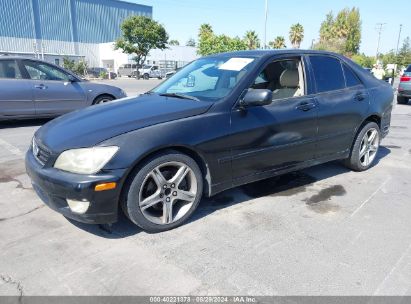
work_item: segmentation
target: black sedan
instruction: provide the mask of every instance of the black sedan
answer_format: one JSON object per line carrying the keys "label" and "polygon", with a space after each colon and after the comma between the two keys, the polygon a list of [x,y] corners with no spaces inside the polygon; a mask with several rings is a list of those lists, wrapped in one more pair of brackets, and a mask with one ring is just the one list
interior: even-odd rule
{"label": "black sedan", "polygon": [[147,231],[157,232],[177,227],[187,220],[197,207],[202,196],[211,196],[226,189],[321,163],[339,159],[349,168],[356,171],[366,170],[375,163],[380,141],[389,131],[393,97],[393,91],[389,85],[376,79],[362,68],[343,56],[326,52],[293,50],[247,51],[215,55],[196,60],[150,91],[139,97],[125,99],[65,115],[48,123],[37,131],[26,157],[26,167],[36,192],[48,206],[69,218],[88,223],[111,223],[116,221],[120,207],[131,221]]}

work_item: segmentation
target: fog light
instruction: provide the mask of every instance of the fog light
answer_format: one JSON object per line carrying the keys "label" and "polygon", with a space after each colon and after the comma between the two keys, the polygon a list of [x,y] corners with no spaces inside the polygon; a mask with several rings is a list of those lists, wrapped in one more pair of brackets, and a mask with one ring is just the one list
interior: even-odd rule
{"label": "fog light", "polygon": [[67,199],[67,202],[72,212],[76,213],[81,214],[85,213],[88,209],[90,205],[90,202],[86,200],[79,201],[77,200],[73,200]]}

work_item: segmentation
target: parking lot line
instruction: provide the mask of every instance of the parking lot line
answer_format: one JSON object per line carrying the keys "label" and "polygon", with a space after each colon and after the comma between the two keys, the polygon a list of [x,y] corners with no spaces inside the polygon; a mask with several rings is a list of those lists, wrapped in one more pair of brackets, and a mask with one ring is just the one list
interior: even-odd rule
{"label": "parking lot line", "polygon": [[350,217],[352,217],[361,209],[383,188],[391,178],[392,177],[387,177],[387,178],[372,194],[363,202],[361,204],[351,215]]}
{"label": "parking lot line", "polygon": [[0,146],[8,151],[12,154],[18,156],[23,156],[23,152],[18,148],[14,146],[6,141],[0,138]]}
{"label": "parking lot line", "polygon": [[[377,288],[374,293],[374,295],[381,295],[385,293],[380,291],[386,287],[384,286],[401,264],[403,262],[404,258],[408,256],[410,254],[411,248],[411,243],[393,266],[389,272],[385,277],[383,281],[381,282]],[[408,281],[407,284],[406,288],[408,288]],[[405,281],[404,279],[401,281]]]}

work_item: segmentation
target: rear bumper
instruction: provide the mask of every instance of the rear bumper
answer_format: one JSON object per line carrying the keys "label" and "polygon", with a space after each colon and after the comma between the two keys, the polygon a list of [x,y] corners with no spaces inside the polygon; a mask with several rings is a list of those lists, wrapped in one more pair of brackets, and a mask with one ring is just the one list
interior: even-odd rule
{"label": "rear bumper", "polygon": [[[27,152],[25,161],[27,173],[31,179],[33,187],[37,194],[47,206],[69,218],[84,223],[97,224],[112,223],[117,221],[118,215],[118,206],[123,178],[127,169],[112,170],[94,175],[84,175],[69,173],[53,168],[43,168],[34,157],[31,150]],[[72,212],[67,203],[67,199],[80,201],[85,200],[89,201],[90,205],[87,211],[83,214]],[[98,192],[94,191],[95,185],[104,182],[117,182],[116,189]]]}
{"label": "rear bumper", "polygon": [[406,97],[411,98],[411,83],[405,82],[401,82],[398,87],[397,94],[397,96],[402,97]]}

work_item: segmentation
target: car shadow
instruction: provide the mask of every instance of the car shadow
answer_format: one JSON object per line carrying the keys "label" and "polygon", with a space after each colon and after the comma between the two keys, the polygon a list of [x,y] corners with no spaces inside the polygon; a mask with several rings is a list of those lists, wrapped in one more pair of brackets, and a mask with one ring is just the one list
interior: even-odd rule
{"label": "car shadow", "polygon": [[[273,197],[277,197],[292,196],[305,191],[307,187],[315,182],[352,171],[343,166],[339,161],[334,161],[298,171],[292,172],[227,190],[216,195],[210,198],[203,198],[199,206],[192,216],[185,224],[194,222],[215,212],[247,201],[251,199],[268,196]],[[86,224],[67,219],[72,224],[82,230],[100,237],[111,239],[118,239],[128,237],[143,232],[140,228],[135,225],[120,211],[118,221],[111,225],[96,225]],[[390,153],[390,149],[381,146],[376,158],[375,166]]]}
{"label": "car shadow", "polygon": [[27,127],[39,127],[52,120],[52,118],[48,118],[46,119],[36,119],[18,120],[14,120],[0,121],[0,129],[14,128]]}
{"label": "car shadow", "polygon": [[69,222],[78,228],[87,232],[95,235],[101,237],[109,239],[118,239],[125,238],[129,236],[136,235],[143,230],[137,226],[130,221],[124,214],[120,209],[119,213],[118,222],[111,224],[97,224],[99,225],[91,224],[87,224],[79,222],[66,218]]}

